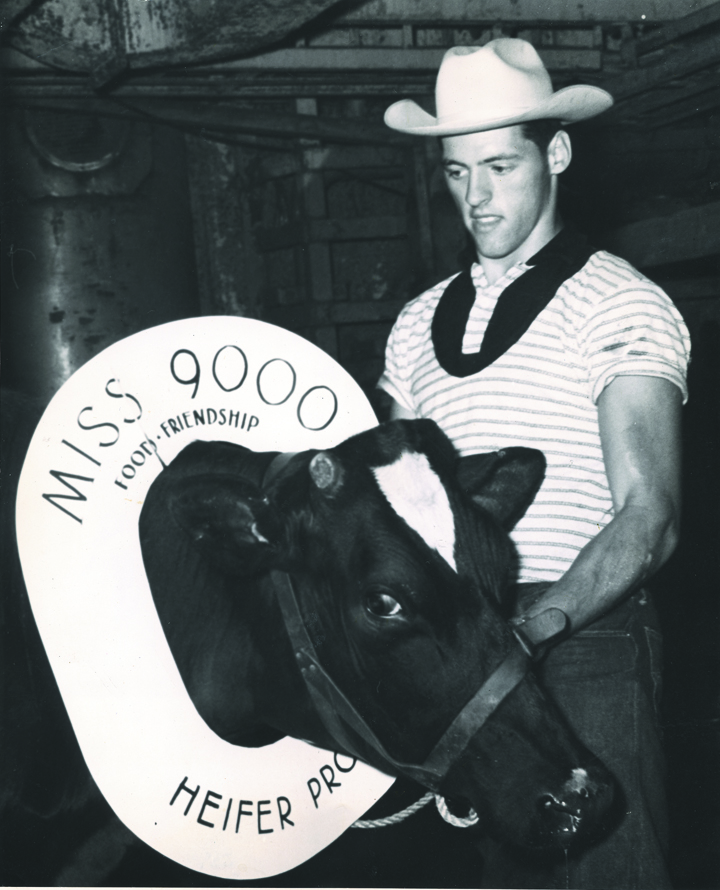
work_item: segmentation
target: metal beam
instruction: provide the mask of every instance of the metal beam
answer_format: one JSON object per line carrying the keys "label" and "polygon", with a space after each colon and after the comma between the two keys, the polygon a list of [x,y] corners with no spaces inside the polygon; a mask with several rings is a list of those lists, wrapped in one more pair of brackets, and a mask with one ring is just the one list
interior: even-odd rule
{"label": "metal beam", "polygon": [[285,114],[237,107],[227,103],[184,103],[179,107],[174,103],[166,103],[134,100],[126,103],[127,107],[137,109],[165,122],[186,126],[190,125],[222,132],[243,133],[356,144],[361,143],[400,144],[407,143],[409,139],[379,123],[348,119],[340,119],[304,114]]}
{"label": "metal beam", "polygon": [[720,202],[714,202],[678,212],[672,215],[640,221],[620,228],[608,234],[605,240],[609,249],[627,259],[641,269],[670,263],[716,255],[720,253]]}
{"label": "metal beam", "polygon": [[[436,73],[448,47],[332,47],[300,47],[282,49],[214,64],[186,66],[183,81],[187,83],[202,76],[252,70],[277,72],[298,71],[305,73],[332,71],[389,71],[407,73],[426,71]],[[541,48],[537,51],[550,71],[589,70],[601,70],[603,53],[598,49],[566,48]],[[14,50],[5,48],[0,53],[0,59],[5,70],[49,72],[53,69]],[[179,78],[172,71],[170,77]]]}
{"label": "metal beam", "polygon": [[[268,70],[301,70],[305,72],[316,70],[372,70],[395,71],[429,71],[436,72],[448,47],[360,47],[302,47],[283,49],[194,69],[195,72],[226,72],[249,69]],[[538,52],[547,68],[555,71],[580,69],[589,70],[600,70],[602,63],[602,52],[598,49],[555,49],[539,48]]]}
{"label": "metal beam", "polygon": [[[259,77],[256,71],[249,70],[226,75],[184,78],[167,76],[134,78],[113,90],[112,97],[126,99],[213,100],[298,98],[303,97],[364,97],[371,96],[386,97],[389,103],[401,96],[433,95],[436,71],[415,72],[349,71],[335,73],[288,71],[278,73],[268,72]],[[97,95],[86,77],[48,76],[32,76],[5,76],[6,95],[19,101],[30,98],[47,100],[64,99],[92,99]]]}
{"label": "metal beam", "polygon": [[442,23],[495,22],[511,21],[524,22],[645,22],[674,20],[689,9],[696,10],[713,4],[715,0],[656,0],[603,0],[591,3],[573,0],[511,0],[412,0],[370,0],[335,20],[333,24],[366,25],[422,23],[435,24],[442,27]]}
{"label": "metal beam", "polygon": [[350,144],[410,145],[410,138],[391,130],[382,124],[347,118],[320,117],[315,115],[268,112],[253,108],[240,107],[227,103],[170,102],[159,99],[120,101],[116,99],[30,99],[14,100],[21,107],[72,113],[82,112],[129,119],[157,121],[192,131],[296,139],[308,139],[331,143]]}

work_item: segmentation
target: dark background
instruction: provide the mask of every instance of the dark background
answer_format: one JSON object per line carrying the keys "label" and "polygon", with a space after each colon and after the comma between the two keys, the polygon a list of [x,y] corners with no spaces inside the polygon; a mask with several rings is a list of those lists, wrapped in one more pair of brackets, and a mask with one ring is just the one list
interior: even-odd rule
{"label": "dark background", "polygon": [[[0,882],[13,885],[68,883],[174,886],[222,885],[168,861],[124,832],[88,784],[68,790],[82,770],[61,708],[30,704],[51,678],[27,608],[12,541],[12,507],[18,470],[36,414],[73,371],[112,342],[149,326],[198,314],[239,314],[271,321],[304,335],[333,355],[364,387],[382,420],[388,407],[375,389],[390,325],[405,301],[455,271],[465,236],[441,179],[436,141],[406,139],[382,127],[382,111],[397,97],[412,96],[431,109],[435,72],[444,48],[461,43],[481,44],[500,34],[532,40],[551,71],[556,88],[576,82],[604,85],[618,100],[612,112],[570,129],[576,157],[562,180],[562,211],[599,246],[615,250],[667,289],[688,323],[693,341],[689,402],[684,411],[684,524],[681,545],[652,584],[664,627],[666,652],[664,711],[672,835],[671,866],[677,887],[698,888],[720,886],[718,598],[720,283],[720,3],[657,1],[651,18],[639,2],[585,4],[572,19],[560,0],[532,6],[520,2],[290,3],[281,12],[259,0],[209,1],[196,22],[187,3],[157,0],[154,25],[128,16],[125,2],[89,3],[4,1],[2,54],[3,584],[4,699],[8,778],[3,791]],[[429,808],[399,829],[349,833],[308,865],[263,883],[274,886],[474,886],[477,865],[471,836],[446,826]],[[410,801],[413,789],[395,789],[398,806]],[[28,686],[12,686],[11,671],[21,669]]]}

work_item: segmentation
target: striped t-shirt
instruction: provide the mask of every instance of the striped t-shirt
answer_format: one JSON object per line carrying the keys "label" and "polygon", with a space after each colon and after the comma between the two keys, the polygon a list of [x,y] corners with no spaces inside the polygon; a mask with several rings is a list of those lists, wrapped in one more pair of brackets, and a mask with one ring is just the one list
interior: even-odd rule
{"label": "striped t-shirt", "polygon": [[[595,253],[581,270],[565,282],[517,343],[491,365],[471,377],[457,378],[446,373],[437,362],[431,340],[431,322],[440,297],[451,279],[445,280],[406,305],[393,328],[386,349],[386,369],[378,385],[418,416],[435,420],[462,454],[482,453],[516,445],[541,449],[548,462],[546,478],[535,500],[512,534],[520,556],[520,581],[552,581],[564,574],[579,552],[613,517],[613,507],[601,447],[596,403],[605,386],[618,375],[659,376],[677,385],[687,400],[686,371],[690,348],[689,334],[680,314],[665,293],[622,259],[603,251]],[[477,352],[500,292],[530,267],[520,263],[490,286],[480,265],[471,268],[477,295],[463,339],[463,352]]]}

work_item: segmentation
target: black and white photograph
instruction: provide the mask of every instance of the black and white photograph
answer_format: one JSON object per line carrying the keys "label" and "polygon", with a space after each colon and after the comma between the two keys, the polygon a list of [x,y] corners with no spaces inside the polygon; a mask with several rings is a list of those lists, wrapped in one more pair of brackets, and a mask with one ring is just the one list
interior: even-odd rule
{"label": "black and white photograph", "polygon": [[542,890],[720,890],[720,1],[707,0],[0,0],[0,251],[2,334],[0,393],[0,887],[524,888]]}

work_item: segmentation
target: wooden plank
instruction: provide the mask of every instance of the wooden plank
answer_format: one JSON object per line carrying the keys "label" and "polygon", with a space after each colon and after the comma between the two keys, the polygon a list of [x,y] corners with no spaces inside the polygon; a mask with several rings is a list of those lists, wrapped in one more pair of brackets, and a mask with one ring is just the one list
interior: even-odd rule
{"label": "wooden plank", "polygon": [[720,85],[712,89],[707,90],[696,95],[691,99],[682,103],[675,103],[671,106],[660,109],[652,114],[643,117],[642,122],[645,127],[650,130],[666,127],[694,116],[702,114],[720,107]]}
{"label": "wooden plank", "polygon": [[317,326],[330,325],[366,323],[385,321],[394,322],[406,301],[392,301],[307,303],[288,306],[267,307],[264,311],[264,320],[291,330],[298,330]]}
{"label": "wooden plank", "polygon": [[702,9],[698,9],[679,19],[665,24],[636,41],[636,49],[638,56],[659,48],[673,41],[707,27],[720,21],[720,2],[714,2]]}
{"label": "wooden plank", "polygon": [[647,91],[675,79],[679,79],[692,73],[720,62],[720,33],[703,38],[688,42],[681,48],[668,53],[663,59],[645,67],[631,70],[623,74],[606,79],[600,85],[611,93],[617,102]]}
{"label": "wooden plank", "polygon": [[400,238],[407,234],[407,221],[405,216],[377,216],[340,219],[332,219],[316,220],[311,223],[309,234],[310,241],[344,241]]}
{"label": "wooden plank", "polygon": [[691,107],[698,95],[720,83],[720,78],[706,71],[686,77],[680,81],[674,82],[621,102],[602,117],[603,125],[609,125],[643,121],[647,116],[650,120],[654,114],[662,113],[665,109],[681,103],[685,106]]}
{"label": "wooden plank", "polygon": [[311,170],[335,170],[401,166],[405,163],[405,156],[402,149],[393,147],[349,146],[326,146],[310,149],[304,153],[307,167]]}
{"label": "wooden plank", "polygon": [[378,217],[363,217],[344,219],[314,219],[303,222],[299,222],[272,229],[262,229],[257,231],[257,241],[260,250],[265,251],[280,249],[298,245],[321,242],[367,240],[397,238],[405,236],[407,231],[407,219],[403,216],[380,216]]}
{"label": "wooden plank", "polygon": [[640,221],[620,228],[608,234],[606,241],[609,249],[625,258],[641,269],[674,262],[711,256],[720,253],[720,202],[714,202],[678,212],[673,215]]}
{"label": "wooden plank", "polygon": [[[433,24],[452,23],[538,22],[639,22],[664,21],[678,19],[687,8],[687,0],[681,4],[676,0],[603,0],[593,3],[561,0],[514,0],[510,3],[505,0],[411,0],[371,0],[335,19],[335,24],[345,23],[373,25],[423,23]],[[698,8],[712,5],[716,0],[695,0],[693,7]]]}

